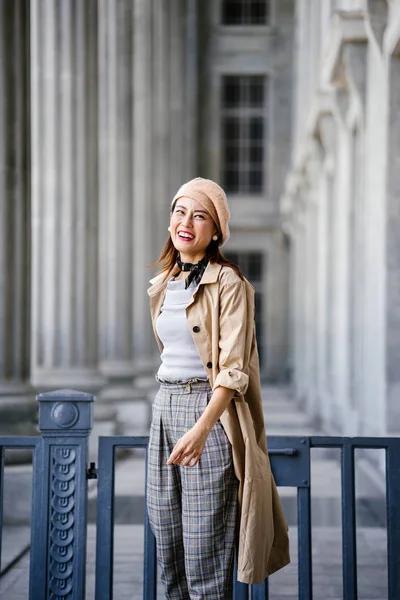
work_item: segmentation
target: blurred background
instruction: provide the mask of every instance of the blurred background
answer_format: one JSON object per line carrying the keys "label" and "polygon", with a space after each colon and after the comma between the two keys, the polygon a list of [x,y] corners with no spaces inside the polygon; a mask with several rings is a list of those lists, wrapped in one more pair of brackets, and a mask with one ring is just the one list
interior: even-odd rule
{"label": "blurred background", "polygon": [[98,418],[109,401],[140,398],[153,386],[159,358],[150,321],[146,290],[155,271],[147,267],[157,259],[166,238],[171,198],[182,182],[198,175],[215,179],[228,191],[232,234],[223,252],[239,264],[256,289],[256,323],[263,381],[289,384],[298,403],[330,433],[380,435],[399,433],[400,282],[399,209],[400,80],[399,1],[374,0],[230,0],[208,1],[184,0],[58,0],[3,0],[0,4],[1,37],[0,186],[0,408],[2,429],[27,429],[37,390],[64,388],[88,389],[98,394]]}
{"label": "blurred background", "polygon": [[[231,237],[222,252],[239,265],[256,290],[256,323],[266,411],[267,433],[398,436],[400,431],[400,0],[0,0],[0,433],[37,434],[35,394],[51,389],[70,388],[94,392],[97,396],[92,453],[96,451],[96,435],[110,433],[147,434],[151,402],[158,385],[153,377],[160,363],[150,319],[147,290],[156,271],[147,267],[157,259],[168,233],[170,201],[181,183],[195,176],[211,177],[225,187],[231,212]],[[384,453],[362,453],[368,475],[381,492],[384,478]],[[20,452],[7,462],[24,463],[30,458]],[[320,462],[319,475],[326,476],[326,462]]]}
{"label": "blurred background", "polygon": [[[292,351],[290,286],[292,249],[290,219],[281,212],[281,199],[292,162],[295,114],[297,103],[296,45],[304,35],[296,31],[296,2],[285,1],[98,0],[1,1],[1,179],[0,394],[1,428],[8,431],[29,429],[29,415],[36,414],[35,391],[71,387],[96,393],[99,400],[95,409],[97,420],[123,420],[115,402],[137,400],[137,412],[144,396],[158,384],[154,379],[160,360],[151,325],[147,289],[156,270],[147,267],[157,259],[168,234],[170,201],[182,182],[199,175],[217,180],[227,191],[231,213],[231,238],[224,248],[226,256],[238,263],[256,289],[256,323],[263,381],[290,383],[296,370]],[[299,118],[302,123],[308,107],[303,105]]]}

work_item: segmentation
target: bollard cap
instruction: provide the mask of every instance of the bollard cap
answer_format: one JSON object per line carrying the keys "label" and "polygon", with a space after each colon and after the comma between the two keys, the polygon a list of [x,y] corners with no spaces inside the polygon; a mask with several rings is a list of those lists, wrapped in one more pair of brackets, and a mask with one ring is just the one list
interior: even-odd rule
{"label": "bollard cap", "polygon": [[38,394],[36,399],[39,403],[39,428],[41,433],[45,435],[56,436],[83,436],[88,435],[92,427],[92,404],[95,399],[94,395],[89,393],[68,389],[57,390]]}
{"label": "bollard cap", "polygon": [[61,396],[64,399],[68,401],[79,402],[93,402],[95,398],[94,395],[89,393],[70,389],[60,389],[58,390],[41,393],[36,396],[37,401],[41,402],[48,401],[59,400]]}

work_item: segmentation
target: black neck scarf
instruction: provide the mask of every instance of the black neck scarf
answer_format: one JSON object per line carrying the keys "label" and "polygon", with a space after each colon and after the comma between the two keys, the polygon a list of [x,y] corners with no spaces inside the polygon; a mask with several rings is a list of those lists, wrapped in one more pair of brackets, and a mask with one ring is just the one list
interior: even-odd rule
{"label": "black neck scarf", "polygon": [[197,286],[201,279],[206,267],[208,263],[208,257],[205,255],[199,262],[195,264],[191,263],[183,263],[178,255],[177,263],[181,271],[191,271],[185,281],[185,289],[187,289],[193,280]]}

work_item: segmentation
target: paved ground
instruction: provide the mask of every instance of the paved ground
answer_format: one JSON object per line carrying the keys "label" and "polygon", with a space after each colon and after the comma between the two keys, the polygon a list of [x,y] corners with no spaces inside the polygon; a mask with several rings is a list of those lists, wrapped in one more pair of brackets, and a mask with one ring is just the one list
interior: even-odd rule
{"label": "paved ground", "polygon": [[[342,599],[340,473],[337,459],[339,453],[313,450],[311,479],[312,485],[313,564],[314,600]],[[143,566],[143,516],[144,456],[137,453],[118,464],[116,475],[116,508],[114,598],[118,600],[134,600],[142,598]],[[356,479],[357,501],[357,537],[359,598],[365,600],[385,600],[387,596],[386,575],[386,545],[384,497],[378,486],[373,486],[366,474],[365,461],[357,460]],[[268,435],[311,435],[320,433],[311,426],[307,417],[298,411],[292,402],[286,389],[268,387],[263,390]],[[297,598],[297,536],[296,521],[297,517],[296,492],[294,488],[280,488],[279,490],[290,528],[291,552],[292,563],[269,578],[270,598],[274,600],[293,600]],[[27,600],[29,556],[27,552],[0,581],[0,600]],[[29,531],[27,527],[6,527],[3,542],[3,563],[14,559],[28,540]],[[89,501],[89,522],[86,600],[94,600],[95,500]],[[160,585],[159,598],[163,598],[163,593]]]}

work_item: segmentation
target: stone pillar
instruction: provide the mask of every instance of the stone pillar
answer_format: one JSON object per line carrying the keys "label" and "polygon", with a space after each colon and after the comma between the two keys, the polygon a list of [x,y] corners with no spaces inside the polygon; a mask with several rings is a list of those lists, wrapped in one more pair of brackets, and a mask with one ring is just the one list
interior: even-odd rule
{"label": "stone pillar", "polygon": [[133,345],[136,382],[139,386],[140,377],[153,376],[154,362],[151,355],[154,350],[154,336],[151,324],[148,296],[146,290],[149,286],[148,281],[153,273],[146,267],[155,261],[159,253],[157,232],[153,230],[156,207],[153,190],[153,92],[152,69],[152,3],[147,0],[134,0],[134,42],[133,46],[134,66],[134,101],[133,124],[134,139],[133,174],[133,237],[134,241],[133,266]]}
{"label": "stone pillar", "polygon": [[[132,174],[134,136],[133,131],[133,43],[134,7],[131,0],[112,1],[102,0],[98,2],[98,15],[99,121],[99,336],[99,370],[108,382],[100,397],[119,398],[132,396],[132,380],[134,375],[133,352],[133,273],[132,266],[134,251],[133,225],[134,219],[133,194],[134,178]],[[137,252],[145,262],[146,258],[140,251],[138,243]]]}
{"label": "stone pillar", "polygon": [[30,234],[29,223],[30,217],[29,194],[29,126],[28,91],[29,21],[28,2],[24,0],[0,3],[0,225],[0,434],[30,434],[36,409],[34,393],[29,384],[30,361],[29,342],[30,315],[29,308],[29,246]]}
{"label": "stone pillar", "polygon": [[187,9],[185,18],[186,24],[186,49],[185,53],[186,59],[186,72],[185,76],[186,92],[185,97],[186,119],[186,124],[184,134],[184,141],[186,150],[185,154],[186,160],[184,168],[184,177],[188,179],[197,176],[198,163],[197,158],[198,141],[197,130],[198,108],[198,37],[198,0],[187,0]]}
{"label": "stone pillar", "polygon": [[389,96],[388,147],[387,153],[388,161],[387,173],[386,228],[386,332],[385,340],[386,344],[385,352],[386,372],[386,430],[388,435],[398,435],[400,428],[400,407],[399,403],[400,381],[399,365],[400,347],[400,245],[399,237],[400,217],[399,203],[400,195],[399,164],[400,144],[400,52],[388,58],[390,67],[388,77],[390,87]]}
{"label": "stone pillar", "polygon": [[316,255],[318,267],[317,272],[317,347],[316,351],[317,369],[316,373],[318,394],[317,400],[322,421],[327,422],[328,411],[329,409],[328,398],[326,394],[326,373],[327,321],[326,312],[327,267],[328,221],[327,217],[328,199],[328,187],[325,166],[325,156],[321,146],[321,165],[317,195],[317,248]]}
{"label": "stone pillar", "polygon": [[[172,188],[170,184],[170,171],[169,166],[170,156],[169,147],[170,139],[169,96],[170,92],[169,59],[171,42],[169,32],[169,4],[162,0],[153,0],[154,4],[152,16],[153,20],[153,66],[154,72],[153,117],[153,175],[154,209],[152,222],[156,225],[157,234],[154,238],[158,242],[154,244],[157,258],[168,236],[169,217]],[[154,352],[160,354],[154,341]],[[149,278],[154,275],[149,271]]]}
{"label": "stone pillar", "polygon": [[305,231],[305,219],[303,199],[303,189],[299,189],[299,204],[296,215],[296,298],[297,302],[296,309],[296,392],[297,398],[302,404],[304,400],[306,392],[306,370],[305,366],[306,360],[305,344],[306,340],[306,324],[305,301],[305,289],[304,282],[306,279],[306,261],[305,244],[306,240]]}
{"label": "stone pillar", "polygon": [[322,352],[323,356],[322,377],[323,397],[323,416],[325,429],[333,429],[333,416],[335,412],[334,402],[333,361],[335,332],[334,323],[334,305],[335,283],[334,275],[335,249],[335,226],[336,208],[334,200],[334,188],[336,172],[336,125],[332,113],[326,113],[319,118],[319,133],[323,152],[322,183],[321,195],[324,205],[324,214],[321,226],[321,236],[323,237],[324,251],[323,259],[324,263],[324,288],[322,301],[324,305],[324,321],[322,332],[324,340]]}
{"label": "stone pillar", "polygon": [[170,89],[170,122],[171,126],[170,131],[170,168],[171,172],[170,183],[171,187],[170,192],[172,198],[184,180],[188,179],[185,167],[186,160],[185,157],[186,150],[185,143],[185,116],[186,112],[185,99],[185,47],[186,41],[185,14],[184,12],[186,5],[179,0],[169,0],[169,7],[170,39],[170,60],[169,67]]}
{"label": "stone pillar", "polygon": [[307,359],[308,361],[307,347],[307,289],[304,284],[307,280],[308,267],[307,262],[307,215],[304,195],[304,188],[302,188],[302,204],[301,211],[299,215],[300,227],[300,251],[299,255],[300,299],[300,315],[299,319],[300,325],[299,343],[300,359],[300,370],[299,387],[300,393],[299,398],[305,410],[306,407],[307,387]]}
{"label": "stone pillar", "polygon": [[314,300],[315,289],[314,288],[315,264],[315,239],[314,216],[314,206],[312,200],[312,194],[311,181],[307,178],[307,186],[305,192],[305,226],[304,231],[305,241],[305,276],[303,280],[305,287],[305,330],[304,334],[305,338],[304,342],[305,362],[305,387],[307,412],[311,415],[314,407],[314,392],[315,388],[314,375],[314,333],[315,323]]}
{"label": "stone pillar", "polygon": [[287,328],[287,354],[285,375],[285,379],[289,384],[293,385],[294,381],[295,357],[295,345],[296,341],[295,336],[296,310],[296,299],[295,295],[296,291],[295,280],[296,258],[296,241],[295,222],[293,214],[293,196],[288,194],[287,198],[290,205],[290,217],[288,213],[284,221],[282,229],[285,237],[285,244],[287,248],[288,255],[287,260],[287,289],[288,305]]}
{"label": "stone pillar", "polygon": [[332,359],[333,363],[332,373],[333,377],[333,397],[336,408],[332,423],[335,432],[349,435],[353,434],[350,417],[350,407],[348,401],[348,374],[349,358],[348,335],[348,274],[347,270],[348,256],[348,241],[349,170],[351,161],[349,151],[349,133],[344,122],[339,122],[337,132],[337,162],[335,188],[333,201],[335,206],[334,211],[334,227],[333,231],[334,263],[333,284],[334,288],[333,305],[333,322],[334,334]]}
{"label": "stone pillar", "polygon": [[152,62],[154,86],[153,91],[153,116],[152,120],[153,130],[153,198],[156,206],[153,216],[153,220],[158,228],[160,248],[167,237],[170,203],[173,196],[182,182],[198,175],[197,166],[197,116],[198,110],[197,101],[198,93],[197,84],[198,80],[197,29],[198,25],[197,0],[189,0],[183,3],[179,0],[173,0],[167,3],[162,0],[153,0],[153,29]]}
{"label": "stone pillar", "polygon": [[266,315],[267,340],[265,368],[266,377],[269,381],[282,382],[285,377],[285,371],[288,355],[288,343],[287,330],[289,306],[288,299],[288,282],[289,260],[288,248],[283,235],[281,231],[275,230],[269,233],[270,241],[268,255],[268,271],[266,285],[266,292],[268,300]]}
{"label": "stone pillar", "polygon": [[361,431],[364,395],[363,391],[365,374],[364,369],[364,338],[363,329],[369,325],[365,318],[365,265],[364,220],[365,216],[364,185],[364,167],[363,163],[364,145],[364,138],[362,128],[358,124],[350,133],[350,157],[351,161],[350,192],[348,207],[348,263],[347,267],[348,283],[348,324],[349,364],[348,378],[349,402],[353,417],[353,427],[352,431],[354,435],[360,435]]}
{"label": "stone pillar", "polygon": [[321,326],[321,299],[320,295],[322,267],[319,228],[320,217],[323,210],[321,199],[321,174],[322,168],[320,147],[315,138],[310,144],[310,153],[307,163],[307,172],[309,184],[308,195],[308,272],[307,277],[308,299],[308,338],[310,350],[308,393],[309,414],[314,418],[314,426],[318,426],[321,414],[321,403],[320,399],[321,393],[320,379],[321,365],[321,351],[319,334]]}
{"label": "stone pillar", "polygon": [[52,387],[77,387],[96,391],[104,382],[98,371],[98,219],[97,150],[97,0],[60,2],[32,0],[30,4],[31,28],[31,148],[32,180],[32,382],[43,390]]}
{"label": "stone pillar", "polygon": [[293,208],[292,224],[293,222],[292,229],[293,233],[292,238],[292,272],[291,274],[292,288],[291,292],[292,298],[292,381],[294,394],[297,399],[299,396],[299,319],[300,308],[299,287],[298,283],[299,279],[299,262],[300,242],[299,223],[297,215],[297,207]]}

